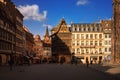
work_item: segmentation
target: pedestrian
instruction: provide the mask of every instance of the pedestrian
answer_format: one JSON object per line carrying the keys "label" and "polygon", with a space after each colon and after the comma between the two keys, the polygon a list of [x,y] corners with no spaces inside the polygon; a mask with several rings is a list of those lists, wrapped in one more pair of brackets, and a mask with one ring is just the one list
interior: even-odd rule
{"label": "pedestrian", "polygon": [[74,62],[76,66],[78,62],[77,60],[77,57],[74,56]]}
{"label": "pedestrian", "polygon": [[10,54],[10,61],[9,59],[8,63],[10,67],[10,71],[12,71],[14,69],[12,68],[14,63],[12,56]]}
{"label": "pedestrian", "polygon": [[30,59],[28,58],[27,62],[30,67]]}
{"label": "pedestrian", "polygon": [[0,67],[2,64],[2,58],[0,54]]}
{"label": "pedestrian", "polygon": [[86,66],[89,67],[89,62],[87,57],[86,60]]}
{"label": "pedestrian", "polygon": [[63,55],[60,59],[60,64],[63,64],[65,60]]}
{"label": "pedestrian", "polygon": [[92,59],[90,62],[91,66],[93,63]]}
{"label": "pedestrian", "polygon": [[73,64],[75,60],[75,56],[73,55],[75,55],[74,51],[71,55],[71,64]]}

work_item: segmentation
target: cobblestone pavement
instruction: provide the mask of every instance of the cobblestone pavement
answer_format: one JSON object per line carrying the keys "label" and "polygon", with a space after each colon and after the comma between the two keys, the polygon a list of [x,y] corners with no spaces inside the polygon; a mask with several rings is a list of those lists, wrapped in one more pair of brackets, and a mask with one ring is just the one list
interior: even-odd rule
{"label": "cobblestone pavement", "polygon": [[8,66],[0,67],[0,80],[120,80],[120,79],[117,79],[116,77],[109,74],[104,73],[100,71],[90,68],[88,68],[84,65],[77,65],[65,64],[61,65],[59,64],[35,64],[37,65],[33,65],[27,66],[29,65],[19,66],[14,66],[12,71],[10,71]]}

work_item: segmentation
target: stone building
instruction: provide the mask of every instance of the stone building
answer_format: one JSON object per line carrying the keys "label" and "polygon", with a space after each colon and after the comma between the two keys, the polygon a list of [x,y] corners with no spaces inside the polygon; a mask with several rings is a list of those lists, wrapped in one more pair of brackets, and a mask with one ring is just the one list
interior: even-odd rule
{"label": "stone building", "polygon": [[84,23],[74,24],[76,23],[71,24],[72,42],[71,40],[71,42],[72,46],[71,44],[72,48],[72,52],[74,52],[76,57],[78,57],[78,59],[79,59],[84,63],[86,63],[87,58],[90,64],[91,60],[94,63],[98,63],[104,60],[105,58],[106,56],[106,58],[111,55],[111,25],[110,21],[103,21],[103,20],[99,23]]}
{"label": "stone building", "polygon": [[52,29],[51,31],[52,35],[51,33],[52,45],[52,55],[56,58],[54,59],[58,62],[60,62],[61,58],[63,59],[64,57],[64,62],[68,63],[69,61],[70,63],[71,49],[71,33],[64,19],[62,18],[57,26]]}
{"label": "stone building", "polygon": [[42,45],[43,49],[43,56],[42,54],[43,60],[45,60],[49,61],[49,58],[50,60],[52,56],[51,49],[51,41],[48,29],[48,26],[46,29],[46,32],[43,38],[42,43],[43,41],[43,47]]}
{"label": "stone building", "polygon": [[42,48],[43,44],[42,41],[40,37],[41,36],[37,34],[34,39],[34,44],[33,49],[36,57],[37,57],[41,58],[42,56],[43,50],[43,46]]}
{"label": "stone building", "polygon": [[113,0],[113,21],[112,34],[112,63],[120,63],[120,48],[119,50],[120,46],[120,0]]}
{"label": "stone building", "polygon": [[[22,30],[23,16],[16,8],[14,4],[9,0],[0,0],[0,63],[5,64],[9,61],[7,60],[10,60],[10,55],[12,55],[14,59],[17,59],[16,55],[17,57],[17,55],[22,53],[23,46],[22,39]],[[21,35],[18,38],[17,34]],[[20,30],[17,29],[19,28]]]}
{"label": "stone building", "polygon": [[49,61],[50,60],[52,56],[51,49],[51,41],[48,30],[48,26],[46,29],[46,32],[43,38],[43,40],[41,40],[40,35],[37,34],[34,39],[34,44],[35,42],[34,46],[34,49],[35,57],[38,58],[43,61]]}
{"label": "stone building", "polygon": [[15,22],[16,26],[16,42],[15,40],[16,44],[16,47],[15,45],[16,51],[15,57],[16,57],[15,63],[17,64],[21,63],[20,62],[21,57],[24,52],[24,37],[23,24],[23,16],[17,9],[16,7],[16,12],[15,16],[16,20]]}
{"label": "stone building", "polygon": [[95,63],[96,63],[100,60],[102,60],[104,56],[103,55],[104,50],[103,43],[103,33],[102,29],[103,29],[101,25],[102,24],[96,23],[92,23],[94,24],[88,23],[82,23],[80,24],[71,24],[72,41],[71,44],[72,42],[72,52],[74,52],[76,57],[80,58],[80,60],[84,63],[86,63],[86,59],[88,59],[89,62],[92,61]]}
{"label": "stone building", "polygon": [[33,34],[26,28],[28,27],[23,26],[24,36],[24,53],[21,55],[31,56],[31,58],[34,54],[33,48],[34,42]]}
{"label": "stone building", "polygon": [[104,38],[104,43],[103,41],[104,47],[104,60],[108,62],[109,61],[110,61],[112,56],[111,53],[111,45],[112,31],[111,32],[112,24],[112,20],[101,20],[101,23],[103,28]]}

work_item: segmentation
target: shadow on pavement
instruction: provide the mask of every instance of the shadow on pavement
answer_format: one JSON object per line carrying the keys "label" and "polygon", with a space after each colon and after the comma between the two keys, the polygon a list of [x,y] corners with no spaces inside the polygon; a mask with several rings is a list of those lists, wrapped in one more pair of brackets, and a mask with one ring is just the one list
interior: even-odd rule
{"label": "shadow on pavement", "polygon": [[107,73],[116,77],[120,79],[120,65],[109,65],[111,64],[107,65],[97,64],[93,64],[89,66],[91,67],[90,68],[97,70],[101,72]]}

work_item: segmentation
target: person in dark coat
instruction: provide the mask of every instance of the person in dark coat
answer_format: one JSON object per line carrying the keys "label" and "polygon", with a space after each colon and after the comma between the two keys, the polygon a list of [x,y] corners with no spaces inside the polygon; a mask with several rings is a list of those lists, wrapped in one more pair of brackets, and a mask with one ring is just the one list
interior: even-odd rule
{"label": "person in dark coat", "polygon": [[87,57],[86,60],[86,66],[89,67],[89,62]]}
{"label": "person in dark coat", "polygon": [[14,63],[12,55],[10,55],[10,60],[8,62],[10,67],[10,71],[12,71],[14,69],[12,68]]}
{"label": "person in dark coat", "polygon": [[2,58],[0,54],[0,65],[2,65]]}

